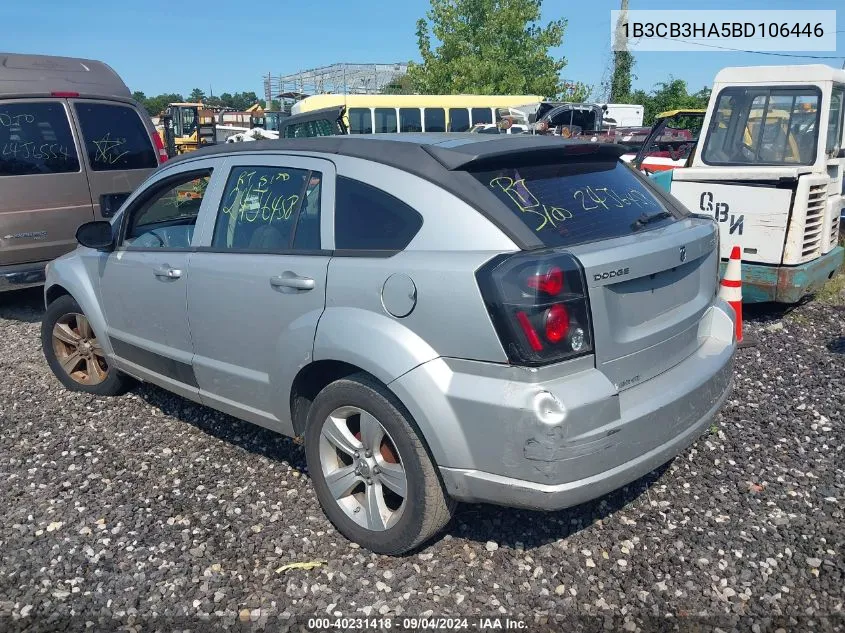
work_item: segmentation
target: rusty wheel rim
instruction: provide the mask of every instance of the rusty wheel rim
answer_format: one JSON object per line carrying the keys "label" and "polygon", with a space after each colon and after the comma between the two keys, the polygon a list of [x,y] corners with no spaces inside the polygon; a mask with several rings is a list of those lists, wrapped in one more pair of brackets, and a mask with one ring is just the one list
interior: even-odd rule
{"label": "rusty wheel rim", "polygon": [[107,377],[109,371],[102,348],[97,340],[88,320],[83,314],[75,313],[68,313],[59,318],[54,326],[52,335],[53,347],[58,363],[66,374],[77,383],[90,386],[102,383]]}

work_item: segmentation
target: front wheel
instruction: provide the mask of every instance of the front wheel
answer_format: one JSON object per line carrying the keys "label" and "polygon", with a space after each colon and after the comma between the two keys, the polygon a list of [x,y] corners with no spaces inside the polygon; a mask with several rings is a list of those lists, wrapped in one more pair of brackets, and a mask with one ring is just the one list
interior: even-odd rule
{"label": "front wheel", "polygon": [[306,459],[317,496],[325,513],[342,535],[374,552],[395,555],[409,551],[439,532],[449,521],[455,504],[446,495],[433,463],[410,416],[393,394],[367,374],[358,374],[329,384],[315,399],[309,411],[305,439]]}
{"label": "front wheel", "polygon": [[87,318],[78,304],[70,295],[63,295],[48,306],[42,321],[41,335],[43,352],[50,368],[62,384],[70,390],[84,392],[96,395],[118,395],[125,392],[130,385],[130,379],[109,366],[100,343]]}

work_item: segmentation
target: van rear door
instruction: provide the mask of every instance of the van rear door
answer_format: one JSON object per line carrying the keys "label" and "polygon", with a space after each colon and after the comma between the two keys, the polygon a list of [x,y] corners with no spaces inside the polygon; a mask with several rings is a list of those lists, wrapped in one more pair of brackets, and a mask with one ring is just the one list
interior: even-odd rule
{"label": "van rear door", "polygon": [[74,137],[68,115],[68,106],[63,99],[34,98],[30,99],[0,99],[0,266],[25,263],[46,262],[75,248],[75,231],[79,225],[93,219],[92,205],[85,171],[81,168],[80,150]]}
{"label": "van rear door", "polygon": [[150,121],[142,118],[146,116],[134,104],[105,100],[70,99],[71,109],[81,134],[84,162],[88,175],[91,201],[96,218],[111,218],[128,195],[159,165],[156,150],[153,145],[152,136],[155,132]]}

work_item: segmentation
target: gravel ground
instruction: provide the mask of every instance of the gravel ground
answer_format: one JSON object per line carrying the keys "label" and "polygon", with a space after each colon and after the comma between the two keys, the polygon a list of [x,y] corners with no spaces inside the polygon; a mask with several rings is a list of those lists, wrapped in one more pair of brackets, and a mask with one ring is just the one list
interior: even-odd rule
{"label": "gravel ground", "polygon": [[[708,434],[670,464],[625,489],[570,510],[544,514],[482,506],[462,506],[444,536],[404,559],[375,556],[354,546],[334,531],[320,510],[305,471],[303,448],[294,442],[145,385],[118,399],[101,399],[65,392],[50,374],[39,347],[40,292],[0,294],[0,424],[0,630],[96,630],[155,630],[260,627],[278,631],[292,615],[394,616],[394,629],[408,616],[508,616],[525,620],[529,630],[552,629],[576,620],[581,630],[703,630],[741,631],[845,630],[845,448],[842,413],[845,346],[843,309],[811,302],[788,312],[761,310],[752,315],[745,331],[758,336],[759,346],[738,353],[735,392]],[[279,571],[288,562],[326,561],[320,568]]]}

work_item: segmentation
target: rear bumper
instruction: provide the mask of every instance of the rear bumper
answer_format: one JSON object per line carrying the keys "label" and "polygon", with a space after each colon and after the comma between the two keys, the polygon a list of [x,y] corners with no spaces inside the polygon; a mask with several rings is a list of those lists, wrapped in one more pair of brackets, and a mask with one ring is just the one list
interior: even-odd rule
{"label": "rear bumper", "polygon": [[26,288],[43,285],[45,281],[45,268],[48,262],[34,262],[36,263],[18,264],[0,267],[0,292]]}
{"label": "rear bumper", "polygon": [[[553,379],[531,381],[530,372],[513,368],[503,369],[500,377],[482,363],[450,362],[445,372],[440,358],[417,368],[390,385],[415,417],[433,452],[448,492],[457,500],[547,510],[569,507],[600,496],[641,477],[680,453],[709,425],[730,391],[735,344],[732,309],[718,301],[701,320],[698,350],[675,367],[651,379],[620,392],[592,365],[575,366]],[[419,388],[429,389],[424,399],[413,397]]]}
{"label": "rear bumper", "polygon": [[[775,302],[790,304],[799,302],[801,298],[823,286],[842,264],[845,251],[842,246],[837,246],[825,255],[804,264],[793,266],[770,266],[742,262],[742,291],[744,303]],[[725,273],[726,261],[721,263],[721,276]]]}

